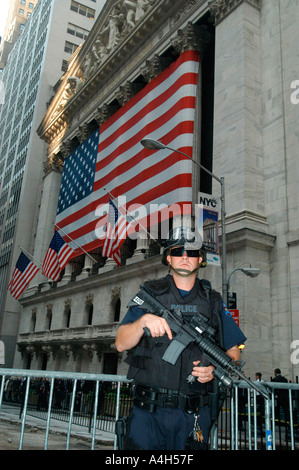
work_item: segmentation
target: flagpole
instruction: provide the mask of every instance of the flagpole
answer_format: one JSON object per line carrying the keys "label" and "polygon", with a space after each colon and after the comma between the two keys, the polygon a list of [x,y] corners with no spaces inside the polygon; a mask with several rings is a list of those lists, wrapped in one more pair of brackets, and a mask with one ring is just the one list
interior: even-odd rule
{"label": "flagpole", "polygon": [[38,264],[42,267],[43,266],[42,263],[41,263],[28,252],[22,247],[19,245],[17,246],[29,256]]}
{"label": "flagpole", "polygon": [[145,229],[141,223],[130,213],[127,210],[123,205],[118,203],[117,199],[112,195],[112,193],[105,188],[103,188],[116,202],[117,200],[117,205],[123,208],[127,214],[135,220],[140,226],[149,236],[152,240],[153,240],[161,247],[160,243]]}
{"label": "flagpole", "polygon": [[94,263],[98,263],[94,258],[81,247],[79,246],[77,242],[70,237],[67,233],[56,224],[54,224],[56,228],[57,227],[60,230],[69,238],[70,238],[71,241],[76,244],[78,248],[84,252]]}

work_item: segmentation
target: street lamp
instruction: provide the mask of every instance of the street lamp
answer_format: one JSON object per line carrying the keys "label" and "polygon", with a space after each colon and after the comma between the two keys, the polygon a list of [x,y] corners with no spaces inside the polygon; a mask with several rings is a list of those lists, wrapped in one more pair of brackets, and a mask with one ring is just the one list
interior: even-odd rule
{"label": "street lamp", "polygon": [[219,178],[206,168],[198,162],[185,153],[167,146],[161,142],[150,138],[146,138],[141,140],[141,144],[146,148],[150,150],[156,150],[167,149],[172,151],[183,155],[189,159],[218,182],[221,186],[221,213],[222,235],[222,294],[225,304],[227,304],[228,290],[227,284],[226,249],[226,240],[225,217],[225,194],[224,177]]}
{"label": "street lamp", "polygon": [[239,267],[239,268],[234,269],[230,274],[227,281],[227,290],[229,293],[230,289],[230,279],[232,275],[233,274],[237,271],[241,271],[246,275],[253,278],[253,277],[257,277],[260,273],[260,269],[258,268],[253,268],[251,267],[247,268],[243,268]]}

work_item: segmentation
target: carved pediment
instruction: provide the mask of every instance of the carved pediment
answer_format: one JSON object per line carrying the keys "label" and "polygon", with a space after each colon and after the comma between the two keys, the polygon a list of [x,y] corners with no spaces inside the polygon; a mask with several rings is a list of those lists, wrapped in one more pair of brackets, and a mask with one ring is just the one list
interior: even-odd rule
{"label": "carved pediment", "polygon": [[[169,38],[169,43],[178,55],[192,46],[201,49],[206,40],[202,31],[198,32],[198,27],[191,23],[175,30],[176,21],[180,21],[188,9],[195,9],[200,0],[109,0],[105,5],[86,40],[76,51],[69,62],[68,70],[62,78],[61,84],[38,130],[38,134],[51,145],[50,153],[60,152],[64,157],[70,153],[64,151],[62,139],[66,140],[76,138],[79,143],[85,138],[95,124],[100,125],[116,111],[121,106],[132,98],[139,86],[127,80],[121,80],[121,74],[131,60],[132,68],[136,67],[136,62],[132,61],[132,55],[136,53],[141,44],[151,40],[156,31],[160,31],[169,15],[169,11],[172,10],[172,22],[167,23],[174,33]],[[164,69],[166,59],[158,54],[145,57],[139,50],[139,71],[145,82],[150,81]],[[99,99],[95,96],[104,87],[112,90],[108,103]],[[72,128],[76,127],[76,135],[72,135]],[[87,119],[83,115],[86,108]],[[119,78],[118,88],[116,84]]]}
{"label": "carved pediment", "polygon": [[75,52],[69,62],[67,71],[62,78],[62,82],[58,90],[49,107],[47,115],[50,121],[54,120],[59,116],[67,117],[63,113],[68,103],[80,90],[89,79],[111,54],[142,18],[152,5],[153,6],[158,0],[110,0],[103,9],[87,39]]}

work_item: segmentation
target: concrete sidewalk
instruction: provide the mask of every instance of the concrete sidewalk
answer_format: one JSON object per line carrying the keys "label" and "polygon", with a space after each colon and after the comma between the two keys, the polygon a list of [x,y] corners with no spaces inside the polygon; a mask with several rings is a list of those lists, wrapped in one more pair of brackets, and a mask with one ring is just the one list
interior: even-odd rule
{"label": "concrete sidewalk", "polygon": [[[7,432],[7,448],[10,448],[11,439],[15,442],[18,436],[20,441],[20,436],[22,421],[19,417],[20,407],[3,404],[1,409],[0,418],[0,434],[3,436],[9,425],[10,432],[14,437],[9,437]],[[27,440],[27,446],[34,448],[37,443],[32,441],[38,441],[38,447],[40,447],[40,441],[45,441],[46,427],[47,423],[45,419],[41,419],[31,415],[29,410],[26,415],[24,438],[24,444]],[[61,449],[66,448],[66,439],[69,423],[51,418],[50,422],[49,441],[56,441]],[[81,441],[80,447],[91,448],[92,432],[89,432],[88,427],[81,426],[76,424],[72,424],[71,429],[71,440],[77,443]],[[106,450],[113,449],[114,441],[114,433],[97,429],[95,437],[96,445],[96,449],[104,449]],[[3,450],[3,441],[0,446]]]}

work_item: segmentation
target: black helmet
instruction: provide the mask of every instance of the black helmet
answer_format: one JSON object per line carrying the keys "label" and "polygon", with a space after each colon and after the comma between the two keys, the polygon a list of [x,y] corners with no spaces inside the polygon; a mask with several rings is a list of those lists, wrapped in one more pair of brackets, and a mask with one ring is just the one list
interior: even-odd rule
{"label": "black helmet", "polygon": [[169,233],[167,238],[163,244],[164,248],[162,256],[162,264],[168,266],[167,257],[169,253],[170,248],[174,247],[178,247],[182,246],[186,249],[199,249],[202,255],[203,259],[202,263],[202,267],[206,267],[206,256],[205,251],[202,247],[202,237],[197,231],[193,230],[189,227],[182,226],[171,229]]}

